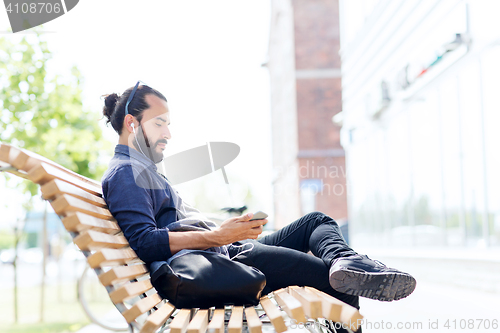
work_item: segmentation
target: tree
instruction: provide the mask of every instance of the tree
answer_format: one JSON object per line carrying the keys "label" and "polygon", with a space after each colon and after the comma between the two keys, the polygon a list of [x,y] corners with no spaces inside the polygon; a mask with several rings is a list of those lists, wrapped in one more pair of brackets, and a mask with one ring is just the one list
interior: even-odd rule
{"label": "tree", "polygon": [[[99,115],[83,109],[81,97],[82,89],[82,78],[77,68],[73,67],[68,75],[62,77],[56,76],[50,79],[46,72],[47,63],[52,56],[46,42],[42,40],[40,34],[26,36],[18,43],[13,43],[5,39],[0,39],[0,140],[32,151],[50,159],[80,174],[94,179],[100,177],[107,167],[98,162],[99,152],[109,150],[109,143],[103,139],[101,130],[98,124]],[[36,187],[29,186],[29,191],[33,196],[36,192]]]}
{"label": "tree", "polygon": [[[0,38],[0,140],[37,153],[89,178],[99,179],[107,167],[99,161],[99,152],[110,151],[110,143],[103,139],[102,132],[98,124],[99,117],[97,113],[84,109],[82,105],[82,78],[78,69],[74,66],[67,75],[50,77],[47,72],[47,64],[52,56],[47,44],[39,33],[23,37],[18,43],[4,38]],[[15,185],[28,195],[23,207],[28,211],[32,206],[33,198],[38,192],[37,186],[31,182],[21,181]],[[14,270],[16,270],[17,252],[14,261]],[[16,235],[16,242],[20,241]]]}

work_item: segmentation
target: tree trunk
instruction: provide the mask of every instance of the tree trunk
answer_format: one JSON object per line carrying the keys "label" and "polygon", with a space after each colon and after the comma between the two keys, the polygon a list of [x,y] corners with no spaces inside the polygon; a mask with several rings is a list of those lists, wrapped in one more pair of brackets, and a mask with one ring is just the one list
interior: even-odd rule
{"label": "tree trunk", "polygon": [[17,267],[18,249],[18,245],[20,240],[19,223],[19,219],[16,223],[14,230],[15,239],[14,250],[13,268],[14,270],[14,321],[17,325],[18,321],[18,287],[17,280],[18,282],[17,275]]}
{"label": "tree trunk", "polygon": [[41,291],[40,316],[40,322],[44,322],[44,314],[45,292],[45,287],[46,269],[46,265],[48,254],[48,250],[47,227],[47,202],[45,202],[45,207],[43,219],[43,237],[42,241],[43,251],[42,272]]}

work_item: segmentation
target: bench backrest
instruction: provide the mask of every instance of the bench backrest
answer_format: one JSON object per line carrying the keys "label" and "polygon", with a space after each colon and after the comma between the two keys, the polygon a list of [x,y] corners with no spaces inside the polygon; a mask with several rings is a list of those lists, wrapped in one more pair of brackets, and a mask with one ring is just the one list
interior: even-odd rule
{"label": "bench backrest", "polygon": [[[17,174],[22,176],[40,185],[43,199],[48,200],[56,213],[61,219],[66,229],[71,233],[74,242],[85,255],[90,266],[97,274],[101,283],[106,287],[111,300],[122,314],[126,321],[142,332],[153,332],[163,325],[175,309],[173,305],[167,302],[163,301],[152,286],[147,270],[144,264],[130,247],[102,197],[102,188],[100,183],[82,176],[36,154],[3,143],[0,147],[0,160],[17,169]],[[140,324],[137,319],[148,312],[153,312]],[[136,298],[131,304],[124,302]]]}

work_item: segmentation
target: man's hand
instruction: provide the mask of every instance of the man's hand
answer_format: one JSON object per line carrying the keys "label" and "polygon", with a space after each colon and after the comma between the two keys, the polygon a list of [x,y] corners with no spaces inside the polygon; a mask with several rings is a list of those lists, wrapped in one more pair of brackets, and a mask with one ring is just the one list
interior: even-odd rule
{"label": "man's hand", "polygon": [[249,213],[241,216],[234,217],[224,221],[220,226],[220,227],[210,232],[213,239],[219,246],[225,245],[246,239],[257,239],[263,230],[263,226],[269,221],[265,219],[250,221],[254,213]]}
{"label": "man's hand", "polygon": [[256,239],[262,233],[263,227],[268,221],[267,219],[248,221],[253,217],[253,213],[249,213],[241,216],[231,218],[225,221],[216,229],[209,231],[197,231],[175,232],[169,232],[169,240],[170,250],[173,255],[183,249],[197,249],[204,250],[211,247],[218,246],[227,245],[237,241],[248,239]]}

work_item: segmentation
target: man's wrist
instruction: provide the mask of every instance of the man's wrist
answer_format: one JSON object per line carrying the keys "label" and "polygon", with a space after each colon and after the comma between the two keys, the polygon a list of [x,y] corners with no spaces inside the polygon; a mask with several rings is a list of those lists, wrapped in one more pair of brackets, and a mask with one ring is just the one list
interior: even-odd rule
{"label": "man's wrist", "polygon": [[222,241],[221,236],[220,229],[219,228],[205,232],[202,233],[207,243],[212,244],[213,247],[219,247],[217,246],[227,245]]}
{"label": "man's wrist", "polygon": [[183,249],[194,249],[205,250],[209,248],[224,245],[223,241],[221,241],[221,235],[215,230],[208,231],[197,231],[175,232],[169,232],[169,242],[171,254],[174,254]]}

